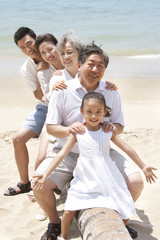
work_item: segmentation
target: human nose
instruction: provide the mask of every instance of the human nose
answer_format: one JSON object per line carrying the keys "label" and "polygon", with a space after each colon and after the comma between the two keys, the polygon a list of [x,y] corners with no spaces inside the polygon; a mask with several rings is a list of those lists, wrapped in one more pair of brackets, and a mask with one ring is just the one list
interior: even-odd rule
{"label": "human nose", "polygon": [[52,55],[51,52],[47,51],[49,52],[46,52],[46,56],[48,57]]}
{"label": "human nose", "polygon": [[30,46],[26,46],[26,51],[29,53],[32,49]]}
{"label": "human nose", "polygon": [[65,53],[64,56],[65,59],[69,57],[69,54],[67,53]]}
{"label": "human nose", "polygon": [[98,70],[97,66],[93,66],[92,71],[97,72],[98,72]]}
{"label": "human nose", "polygon": [[96,118],[96,114],[94,113],[92,113],[91,118]]}

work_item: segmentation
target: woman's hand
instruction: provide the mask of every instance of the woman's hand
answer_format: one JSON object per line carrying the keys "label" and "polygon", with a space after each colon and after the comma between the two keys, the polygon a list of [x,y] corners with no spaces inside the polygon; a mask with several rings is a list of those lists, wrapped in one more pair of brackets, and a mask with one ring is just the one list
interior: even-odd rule
{"label": "woman's hand", "polygon": [[62,89],[66,89],[67,87],[67,86],[63,80],[59,81],[58,81],[54,84],[52,89],[57,91],[61,89],[62,91]]}
{"label": "woman's hand", "polygon": [[55,70],[57,71],[53,72],[52,77],[55,76],[61,76],[62,75],[62,71],[60,70]]}
{"label": "woman's hand", "polygon": [[32,176],[32,189],[37,190],[42,189],[45,181],[47,177],[47,175],[45,174],[37,174],[39,173],[35,174]]}

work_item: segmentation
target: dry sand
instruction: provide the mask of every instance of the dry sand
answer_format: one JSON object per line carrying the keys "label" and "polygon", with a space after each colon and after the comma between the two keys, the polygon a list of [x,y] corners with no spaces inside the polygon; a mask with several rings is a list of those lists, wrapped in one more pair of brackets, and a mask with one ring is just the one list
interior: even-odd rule
{"label": "dry sand", "polygon": [[[2,90],[0,96],[0,109],[1,113],[0,136],[0,144],[1,148],[0,155],[1,163],[0,186],[1,195],[0,200],[0,239],[7,240],[38,240],[46,229],[48,223],[48,219],[42,222],[35,221],[35,216],[39,209],[38,204],[28,202],[25,198],[25,194],[12,197],[7,197],[3,196],[3,192],[10,186],[14,186],[18,180],[17,170],[13,154],[13,150],[11,138],[22,122],[27,113],[29,113],[34,107],[35,102],[32,94],[28,91],[23,83],[19,83],[20,79],[16,79],[18,90],[17,92],[16,84],[14,84],[14,88],[9,88],[6,82],[4,86],[0,86]],[[119,91],[122,97],[124,108],[124,113],[126,125],[124,133],[120,136],[125,140],[134,148],[145,162],[158,168],[157,175],[159,178],[160,161],[160,112],[160,84],[156,79],[155,81],[157,85],[151,87],[155,88],[154,94],[149,87],[143,89],[144,86],[140,86],[137,81],[137,86],[133,86],[133,90],[127,87],[132,85],[129,80],[124,82],[120,80],[114,80],[119,87]],[[130,225],[138,230],[139,237],[136,240],[156,240],[160,239],[160,221],[159,217],[160,201],[160,185],[159,179],[153,184],[149,184],[145,182],[145,187],[140,197],[136,203],[137,214],[130,219]],[[30,177],[33,173],[34,163],[38,147],[39,141],[38,139],[33,139],[28,142],[28,146],[30,158]],[[81,239],[75,220],[70,231],[70,238],[72,235],[72,239]],[[59,214],[62,217],[63,210],[63,206],[65,199],[65,194],[63,194],[59,200],[59,196],[57,196],[57,202]],[[50,144],[49,149],[53,148]]]}

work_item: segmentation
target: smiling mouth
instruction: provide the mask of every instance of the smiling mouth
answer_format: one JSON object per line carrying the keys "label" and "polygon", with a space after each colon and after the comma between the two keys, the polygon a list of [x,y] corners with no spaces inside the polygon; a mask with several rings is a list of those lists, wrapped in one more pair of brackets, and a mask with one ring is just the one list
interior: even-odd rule
{"label": "smiling mouth", "polygon": [[29,51],[29,55],[31,55],[35,54],[35,51],[33,49],[30,53]]}
{"label": "smiling mouth", "polygon": [[54,60],[54,57],[50,57],[49,59],[48,57],[48,61],[50,61],[50,62]]}
{"label": "smiling mouth", "polygon": [[88,75],[92,78],[95,79],[99,77],[98,75]]}
{"label": "smiling mouth", "polygon": [[99,120],[89,120],[94,123],[98,121]]}
{"label": "smiling mouth", "polygon": [[73,62],[70,61],[66,61],[65,64],[69,64]]}

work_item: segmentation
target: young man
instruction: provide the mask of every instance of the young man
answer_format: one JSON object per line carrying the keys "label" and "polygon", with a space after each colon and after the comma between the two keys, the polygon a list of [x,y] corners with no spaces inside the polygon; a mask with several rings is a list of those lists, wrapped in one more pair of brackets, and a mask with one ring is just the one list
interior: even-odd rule
{"label": "young man", "polygon": [[[83,117],[80,112],[81,101],[84,95],[88,92],[94,91],[102,93],[106,100],[107,105],[111,110],[111,117],[103,117],[106,122],[104,129],[110,131],[114,129],[118,134],[122,133],[124,125],[123,118],[123,114],[120,96],[117,91],[110,91],[105,89],[105,83],[101,80],[107,67],[109,60],[107,56],[103,51],[103,50],[92,43],[91,45],[87,45],[81,52],[79,58],[79,74],[77,74],[75,79],[71,80],[67,83],[68,87],[62,91],[54,91],[50,99],[47,120],[47,129],[49,134],[54,135],[57,139],[58,145],[53,150],[53,154],[47,157],[40,165],[36,172],[40,173],[43,172],[55,155],[61,149],[70,133],[83,133],[85,130],[83,124]],[[63,190],[64,186],[71,180],[73,171],[77,162],[78,154],[77,145],[72,150],[68,155],[50,176],[46,181],[43,188],[34,192],[37,201],[41,207],[47,214],[50,220],[47,230],[42,237],[41,240],[54,240],[61,230],[60,223],[60,219],[57,213],[55,196],[52,190]],[[141,176],[128,161],[115,150],[111,150],[111,155],[125,179],[132,196],[135,202],[143,189],[143,182]]]}
{"label": "young man", "polygon": [[[26,144],[30,139],[34,137],[38,137],[40,134],[45,121],[48,107],[47,108],[48,103],[41,101],[43,94],[39,83],[37,80],[37,74],[38,68],[43,66],[43,70],[48,68],[48,64],[44,62],[39,52],[35,47],[36,35],[30,28],[24,27],[20,27],[14,35],[14,40],[17,45],[24,54],[28,57],[24,64],[22,65],[21,70],[21,74],[29,88],[33,93],[36,99],[37,103],[35,110],[27,116],[24,122],[20,128],[16,133],[13,138],[13,142],[15,158],[17,166],[19,172],[20,180],[18,184],[14,187],[11,187],[6,190],[4,194],[6,196],[11,196],[23,193],[29,192],[31,189],[31,185],[29,180],[28,169],[29,160],[28,151]],[[48,143],[47,134],[42,133],[38,155],[36,161],[40,162],[44,159],[46,155],[46,151]]]}

